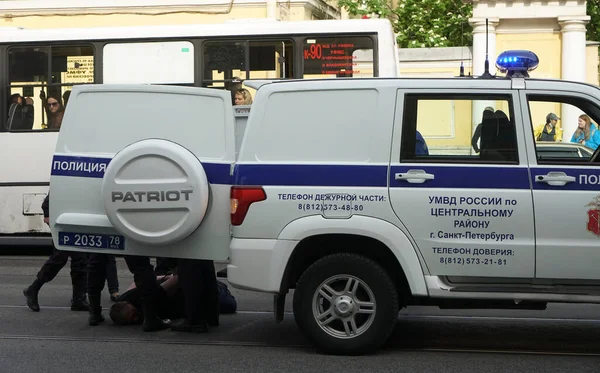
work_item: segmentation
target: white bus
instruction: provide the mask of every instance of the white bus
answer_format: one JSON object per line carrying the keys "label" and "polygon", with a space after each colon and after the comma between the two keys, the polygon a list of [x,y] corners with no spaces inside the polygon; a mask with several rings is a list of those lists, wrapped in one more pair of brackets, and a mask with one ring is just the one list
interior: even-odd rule
{"label": "white bus", "polygon": [[[0,245],[50,244],[49,228],[43,223],[41,204],[48,190],[51,164],[58,128],[52,128],[60,121],[47,103],[59,103],[68,108],[68,95],[75,84],[123,83],[180,85],[228,89],[232,92],[245,87],[243,81],[255,79],[297,79],[351,77],[396,77],[400,75],[396,40],[390,21],[362,19],[288,22],[269,21],[241,22],[237,21],[218,24],[66,29],[2,29],[0,35],[0,122]],[[178,110],[175,106],[148,110]],[[312,120],[310,108],[306,108],[307,120]],[[94,142],[94,137],[80,140]]]}

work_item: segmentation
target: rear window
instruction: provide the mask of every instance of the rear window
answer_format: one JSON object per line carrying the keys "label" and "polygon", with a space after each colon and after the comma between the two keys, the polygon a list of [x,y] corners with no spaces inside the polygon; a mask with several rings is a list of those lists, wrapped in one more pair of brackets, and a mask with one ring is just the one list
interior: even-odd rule
{"label": "rear window", "polygon": [[73,152],[117,152],[132,142],[132,138],[145,138],[143,132],[148,132],[148,138],[164,138],[175,142],[189,149],[202,149],[202,157],[220,159],[226,152],[226,115],[233,115],[225,111],[225,102],[220,98],[178,93],[114,92],[83,92],[78,95],[69,107],[61,131],[61,136],[68,149]]}
{"label": "rear window", "polygon": [[369,89],[332,90],[281,92],[271,94],[260,128],[261,135],[265,142],[257,149],[256,156],[260,161],[285,161],[320,162],[325,161],[366,162],[370,160],[374,129],[377,125],[375,118],[378,111],[378,91]]}

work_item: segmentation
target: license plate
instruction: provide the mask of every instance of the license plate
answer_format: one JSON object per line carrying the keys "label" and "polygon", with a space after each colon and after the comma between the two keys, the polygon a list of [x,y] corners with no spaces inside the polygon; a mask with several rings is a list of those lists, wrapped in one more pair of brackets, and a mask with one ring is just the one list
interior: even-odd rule
{"label": "license plate", "polygon": [[118,235],[90,234],[83,233],[59,232],[59,245],[64,246],[76,247],[96,249],[124,250],[125,237]]}

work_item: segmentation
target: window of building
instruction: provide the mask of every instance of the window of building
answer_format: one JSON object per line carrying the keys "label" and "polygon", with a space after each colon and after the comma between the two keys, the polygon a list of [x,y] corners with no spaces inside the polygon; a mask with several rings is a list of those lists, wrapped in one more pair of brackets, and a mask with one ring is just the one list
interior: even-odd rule
{"label": "window of building", "polygon": [[[512,99],[510,95],[481,97],[470,95],[431,95],[407,94],[404,100],[404,114],[402,120],[401,162],[492,163],[518,163],[518,149]],[[482,110],[473,119],[473,112],[480,109]]]}
{"label": "window of building", "polygon": [[67,105],[72,87],[77,84],[94,83],[94,56],[92,47],[84,45],[74,46],[55,46],[21,47],[9,48],[8,55],[9,85],[7,88],[10,100],[8,110],[6,129],[10,131],[20,131],[50,129],[58,130],[62,122],[62,116]]}

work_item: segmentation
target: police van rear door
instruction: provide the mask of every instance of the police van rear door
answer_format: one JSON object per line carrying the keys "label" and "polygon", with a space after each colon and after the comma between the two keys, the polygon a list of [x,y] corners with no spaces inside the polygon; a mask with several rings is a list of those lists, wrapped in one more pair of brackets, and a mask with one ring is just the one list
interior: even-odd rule
{"label": "police van rear door", "polygon": [[223,260],[228,258],[230,198],[230,169],[235,160],[234,118],[229,92],[205,88],[137,85],[74,86],[60,132],[53,161],[50,188],[50,221],[54,244],[61,250],[110,253],[120,255],[135,255]]}

